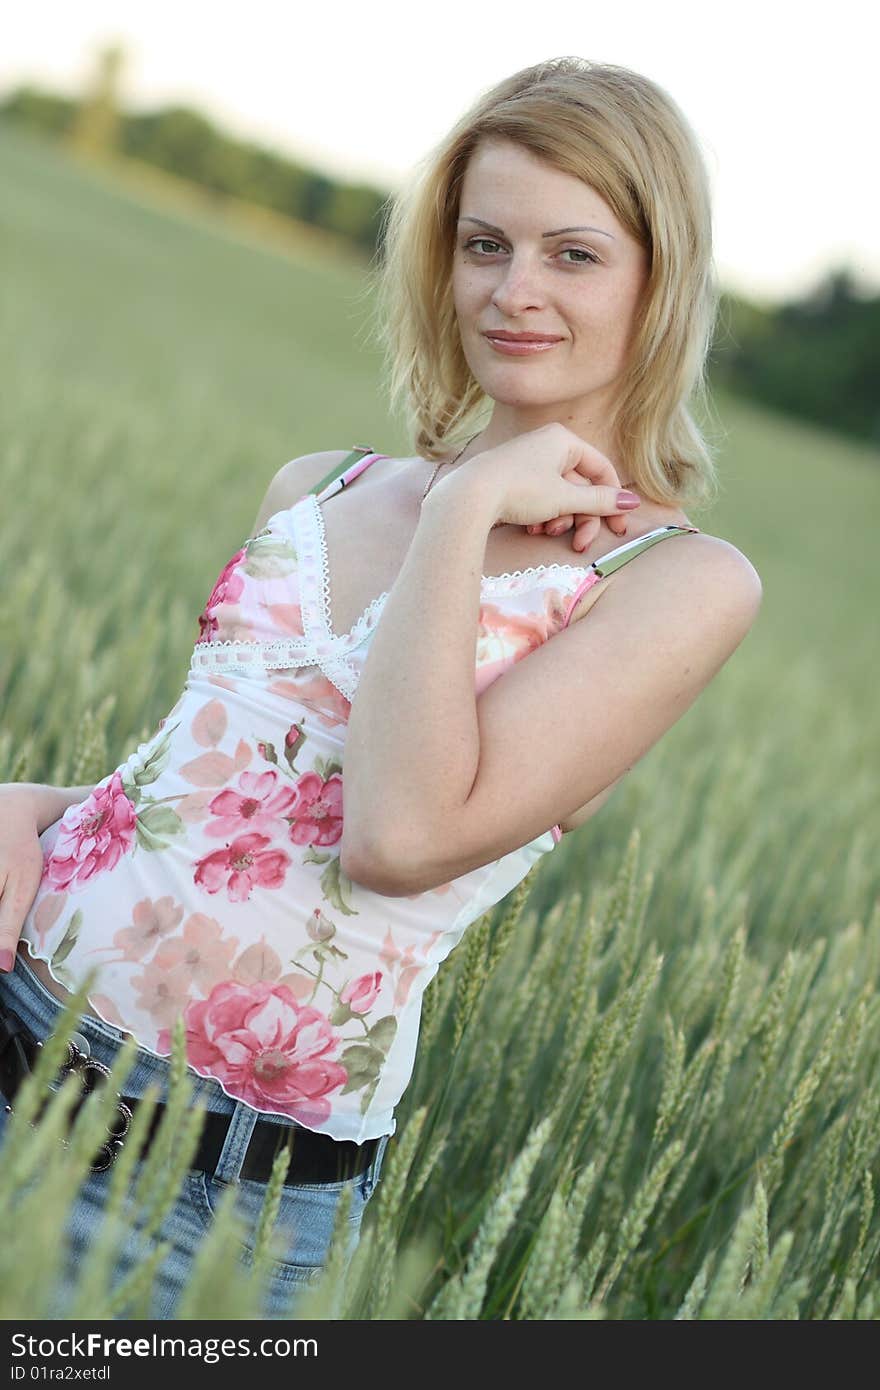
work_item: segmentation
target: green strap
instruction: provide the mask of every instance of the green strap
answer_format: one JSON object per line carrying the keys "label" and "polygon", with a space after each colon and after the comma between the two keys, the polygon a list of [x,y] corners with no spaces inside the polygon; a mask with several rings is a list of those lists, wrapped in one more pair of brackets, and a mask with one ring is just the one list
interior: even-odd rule
{"label": "green strap", "polygon": [[692,534],[694,528],[672,526],[665,528],[660,534],[640,538],[619,549],[618,553],[597,561],[591,566],[597,574],[603,577],[616,571],[643,551],[675,534]]}
{"label": "green strap", "polygon": [[376,452],[372,448],[365,446],[354,446],[353,450],[318,483],[307,492],[317,495],[326,487],[335,480],[358,460],[363,455]]}

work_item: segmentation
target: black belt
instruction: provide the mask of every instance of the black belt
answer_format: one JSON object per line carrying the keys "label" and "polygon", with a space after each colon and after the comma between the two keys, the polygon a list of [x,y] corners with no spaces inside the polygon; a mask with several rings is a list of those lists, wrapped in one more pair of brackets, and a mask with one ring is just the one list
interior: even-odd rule
{"label": "black belt", "polygon": [[[341,1141],[302,1127],[281,1126],[267,1119],[256,1122],[240,1171],[240,1178],[267,1181],[277,1152],[293,1140],[285,1185],[312,1184],[344,1180],[368,1169],[379,1143],[378,1137],[357,1144],[352,1141]],[[0,1088],[9,1103],[34,1065],[41,1044],[14,1011],[0,1005]],[[108,1170],[122,1147],[140,1098],[118,1094],[117,1112],[90,1168],[94,1173]],[[212,1175],[216,1169],[232,1116],[208,1111],[205,1115],[199,1147],[189,1167]],[[107,1066],[83,1054],[72,1041],[67,1041],[68,1055],[58,1074],[63,1077],[71,1071],[79,1072],[83,1087],[83,1094],[70,1112],[69,1123],[100,1077],[110,1076]],[[145,1155],[165,1114],[166,1104],[157,1101],[142,1151]],[[6,1113],[11,1113],[14,1107],[7,1102]]]}

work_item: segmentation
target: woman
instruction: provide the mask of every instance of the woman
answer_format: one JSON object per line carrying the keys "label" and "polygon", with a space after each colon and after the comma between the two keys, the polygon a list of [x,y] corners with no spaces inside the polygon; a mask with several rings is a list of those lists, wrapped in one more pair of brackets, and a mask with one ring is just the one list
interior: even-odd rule
{"label": "woman", "polygon": [[[600,807],[626,772],[685,711],[746,635],[760,605],[760,581],[748,560],[726,541],[698,532],[681,507],[711,495],[713,463],[687,402],[701,382],[715,311],[708,184],[696,142],[678,108],[653,82],[626,70],[566,58],[525,69],[488,92],[433,152],[391,214],[379,283],[393,399],[405,398],[416,455],[396,460],[363,447],[297,457],[272,480],[249,539],[225,566],[203,611],[186,689],[155,735],[93,789],[6,785],[0,792],[0,945],[9,949],[0,997],[36,1038],[47,1035],[70,988],[95,964],[101,969],[76,1039],[106,1064],[127,1032],[140,1043],[129,1106],[153,1078],[165,1083],[172,1023],[182,1013],[197,1096],[207,1101],[211,1125],[173,1215],[176,1263],[163,1277],[155,1316],[168,1316],[224,1183],[239,1182],[244,1211],[256,1213],[278,1142],[295,1137],[280,1220],[287,1248],[273,1267],[273,1298],[320,1272],[340,1191],[351,1188],[353,1243],[413,1068],[421,994],[468,925],[511,890],[540,858]],[[109,1178],[93,1172],[75,1218],[74,1240],[86,1241]]]}

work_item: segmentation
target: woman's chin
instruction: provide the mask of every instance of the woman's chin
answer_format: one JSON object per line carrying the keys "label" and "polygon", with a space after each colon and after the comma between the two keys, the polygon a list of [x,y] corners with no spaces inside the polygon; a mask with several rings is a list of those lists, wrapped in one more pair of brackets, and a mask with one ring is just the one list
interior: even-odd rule
{"label": "woman's chin", "polygon": [[514,382],[496,377],[489,379],[488,374],[480,384],[485,394],[498,405],[518,410],[555,411],[568,405],[571,398],[563,393],[548,387],[541,391],[534,383],[530,389],[524,389],[522,382]]}

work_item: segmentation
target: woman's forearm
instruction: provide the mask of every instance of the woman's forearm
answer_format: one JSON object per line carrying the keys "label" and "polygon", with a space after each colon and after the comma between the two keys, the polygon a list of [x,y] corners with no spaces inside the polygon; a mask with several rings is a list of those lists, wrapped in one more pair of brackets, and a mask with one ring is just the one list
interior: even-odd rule
{"label": "woman's forearm", "polygon": [[37,816],[37,829],[39,834],[61,817],[69,806],[83,802],[94,790],[93,786],[71,787],[57,787],[46,784],[16,783],[14,785],[30,791]]}
{"label": "woman's forearm", "polygon": [[478,772],[480,749],[476,702],[475,665],[482,577],[487,537],[496,519],[491,486],[473,478],[449,479],[426,499],[407,556],[382,610],[352,705],[346,739],[344,777],[344,850],[366,862],[375,856],[405,857],[407,846],[425,845],[468,799]]}

